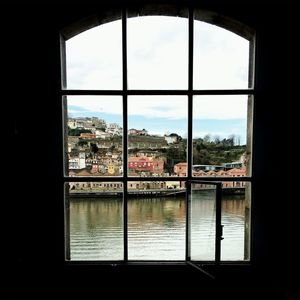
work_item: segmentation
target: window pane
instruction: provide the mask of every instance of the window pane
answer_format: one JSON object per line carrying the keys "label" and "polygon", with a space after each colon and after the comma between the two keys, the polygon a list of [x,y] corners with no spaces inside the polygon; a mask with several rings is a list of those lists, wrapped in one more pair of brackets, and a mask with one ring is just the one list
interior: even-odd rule
{"label": "window pane", "polygon": [[249,56],[249,41],[241,37],[236,34],[222,28],[200,21],[194,21],[194,89],[239,89],[248,88]]}
{"label": "window pane", "polygon": [[123,172],[122,159],[122,97],[118,96],[68,96],[65,100],[65,120],[65,135],[66,167],[66,175],[71,176],[121,176]]}
{"label": "window pane", "polygon": [[184,260],[185,256],[185,189],[182,183],[178,182],[128,182],[128,258],[131,260]]}
{"label": "window pane", "polygon": [[188,19],[184,18],[160,16],[146,16],[142,17],[128,18],[128,86],[131,89],[187,89],[188,75],[187,77],[188,63]]}
{"label": "window pane", "polygon": [[[186,176],[186,148],[187,124],[187,97],[183,96],[129,96],[128,100],[128,172],[129,176],[164,176],[179,175]],[[185,166],[175,168],[179,163]]]}
{"label": "window pane", "polygon": [[70,260],[122,260],[124,252],[123,247],[123,188],[121,182],[71,182],[66,185],[67,227],[66,232],[70,236],[66,238],[70,243]]}
{"label": "window pane", "polygon": [[249,260],[250,230],[250,183],[242,182],[223,182],[222,187],[223,194],[222,197],[222,213],[223,237],[221,251],[221,260]]}
{"label": "window pane", "polygon": [[250,175],[251,155],[251,98],[246,95],[226,95],[224,96],[195,96],[193,104],[193,176],[232,177],[239,177]]}
{"label": "window pane", "polygon": [[122,30],[121,21],[119,20],[101,25],[86,31],[66,41],[66,57],[67,89],[122,89]]}
{"label": "window pane", "polygon": [[215,260],[215,241],[216,207],[216,186],[214,185],[199,183],[191,183],[191,203],[190,208],[191,212],[190,217],[190,255],[192,260]]}

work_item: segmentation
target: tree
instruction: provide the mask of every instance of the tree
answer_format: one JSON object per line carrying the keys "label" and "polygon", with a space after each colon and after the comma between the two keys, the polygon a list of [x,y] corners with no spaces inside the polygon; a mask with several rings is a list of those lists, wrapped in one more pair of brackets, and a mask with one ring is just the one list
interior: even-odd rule
{"label": "tree", "polygon": [[90,143],[90,148],[92,153],[93,151],[94,157],[95,155],[98,151],[99,150],[98,146],[94,143]]}
{"label": "tree", "polygon": [[211,135],[210,134],[206,134],[203,139],[205,143],[209,143],[211,139]]}
{"label": "tree", "polygon": [[234,145],[235,139],[235,135],[233,134],[228,137],[228,138],[230,146],[233,147]]}
{"label": "tree", "polygon": [[88,142],[84,140],[82,140],[82,139],[78,141],[78,146],[82,147],[83,146],[88,144]]}
{"label": "tree", "polygon": [[80,128],[70,129],[72,128],[68,127],[68,135],[71,136],[80,136],[81,133],[92,133],[91,131],[86,129]]}
{"label": "tree", "polygon": [[220,137],[217,135],[215,135],[214,138],[214,142],[215,144],[219,144],[220,142]]}

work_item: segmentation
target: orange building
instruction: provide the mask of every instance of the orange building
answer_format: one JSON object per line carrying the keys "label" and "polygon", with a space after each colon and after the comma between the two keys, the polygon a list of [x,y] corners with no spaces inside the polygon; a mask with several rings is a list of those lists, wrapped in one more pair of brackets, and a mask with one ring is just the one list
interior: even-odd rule
{"label": "orange building", "polygon": [[96,134],[88,133],[81,133],[80,136],[80,138],[85,139],[95,139],[96,138]]}
{"label": "orange building", "polygon": [[174,167],[174,173],[178,176],[186,176],[187,174],[187,163],[177,163],[179,164],[175,164]]}

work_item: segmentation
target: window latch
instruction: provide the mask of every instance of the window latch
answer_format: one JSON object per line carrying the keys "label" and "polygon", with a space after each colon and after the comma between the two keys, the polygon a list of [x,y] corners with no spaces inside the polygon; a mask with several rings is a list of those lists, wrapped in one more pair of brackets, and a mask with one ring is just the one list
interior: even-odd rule
{"label": "window latch", "polygon": [[224,239],[223,234],[223,229],[224,225],[220,225],[220,240],[223,240]]}

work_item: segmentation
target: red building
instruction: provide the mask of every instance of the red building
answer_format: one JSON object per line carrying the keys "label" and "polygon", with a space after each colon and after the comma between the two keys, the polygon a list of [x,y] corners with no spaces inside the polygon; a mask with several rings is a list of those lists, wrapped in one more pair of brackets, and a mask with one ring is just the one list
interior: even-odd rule
{"label": "red building", "polygon": [[148,157],[128,157],[128,166],[129,170],[132,169],[138,171],[142,171],[153,172],[153,161]]}
{"label": "red building", "polygon": [[163,159],[159,158],[155,158],[151,157],[142,156],[140,157],[128,157],[128,167],[129,171],[138,173],[141,172],[145,172],[154,173],[160,175],[163,173],[164,169],[164,163]]}

